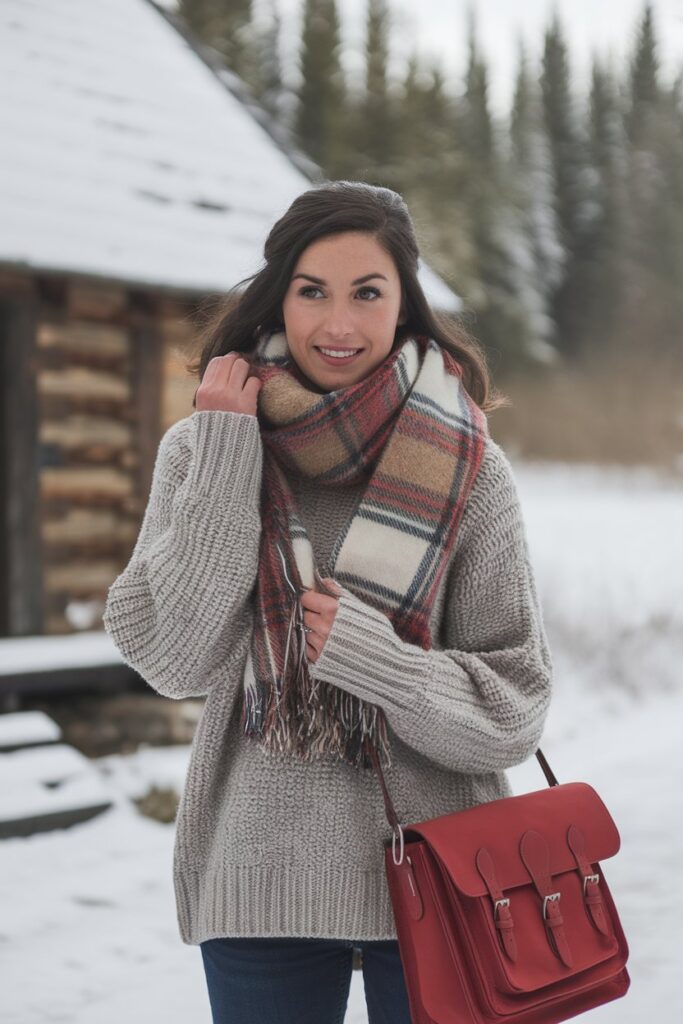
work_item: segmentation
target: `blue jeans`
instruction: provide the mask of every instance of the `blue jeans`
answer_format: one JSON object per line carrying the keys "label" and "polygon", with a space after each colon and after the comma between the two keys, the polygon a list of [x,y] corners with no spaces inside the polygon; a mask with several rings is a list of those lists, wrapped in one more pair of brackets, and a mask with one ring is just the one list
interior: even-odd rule
{"label": "blue jeans", "polygon": [[214,1024],[340,1024],[344,1021],[352,974],[353,947],[362,949],[362,969],[369,1024],[412,1024],[397,940],[375,940],[359,941],[295,937],[220,937],[200,943]]}

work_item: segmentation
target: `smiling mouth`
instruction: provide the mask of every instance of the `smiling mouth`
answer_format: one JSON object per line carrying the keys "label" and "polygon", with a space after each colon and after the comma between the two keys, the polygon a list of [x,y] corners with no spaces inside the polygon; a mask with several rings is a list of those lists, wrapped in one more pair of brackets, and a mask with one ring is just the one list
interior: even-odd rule
{"label": "smiling mouth", "polygon": [[323,360],[329,365],[346,365],[355,359],[363,350],[362,348],[340,348],[313,346]]}

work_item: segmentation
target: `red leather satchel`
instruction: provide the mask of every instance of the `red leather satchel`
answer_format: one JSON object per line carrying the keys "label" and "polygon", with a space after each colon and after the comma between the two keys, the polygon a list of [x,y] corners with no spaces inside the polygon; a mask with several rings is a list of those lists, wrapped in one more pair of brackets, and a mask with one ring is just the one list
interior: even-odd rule
{"label": "red leather satchel", "polygon": [[374,744],[368,740],[365,745],[381,783],[392,839],[384,844],[385,867],[413,1024],[487,1024],[493,1022],[524,1024],[555,1024],[624,995],[631,984],[627,970],[628,946],[600,862],[618,853],[621,839],[612,817],[596,791],[585,782],[558,783],[539,747],[536,753],[550,788],[496,800],[403,827],[395,813]]}

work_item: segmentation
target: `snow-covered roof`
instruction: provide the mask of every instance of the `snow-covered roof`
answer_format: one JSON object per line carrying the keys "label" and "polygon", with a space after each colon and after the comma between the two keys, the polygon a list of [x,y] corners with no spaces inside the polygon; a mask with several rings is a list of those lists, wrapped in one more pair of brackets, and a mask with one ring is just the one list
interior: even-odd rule
{"label": "snow-covered roof", "polygon": [[[150,0],[4,0],[0,6],[0,135],[4,145],[0,166],[0,262],[40,270],[85,274],[126,282],[198,292],[225,291],[261,267],[263,244],[271,226],[312,182],[230,86],[232,74],[219,75]],[[423,263],[420,278],[429,302],[438,308],[457,310],[461,300]]]}

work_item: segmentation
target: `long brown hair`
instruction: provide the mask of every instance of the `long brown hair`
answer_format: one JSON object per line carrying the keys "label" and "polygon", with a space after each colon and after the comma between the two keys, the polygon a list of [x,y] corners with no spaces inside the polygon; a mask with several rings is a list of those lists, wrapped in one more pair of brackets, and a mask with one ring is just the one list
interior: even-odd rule
{"label": "long brown hair", "polygon": [[[474,401],[487,413],[508,402],[507,397],[493,387],[483,351],[478,341],[468,333],[455,314],[437,314],[430,308],[417,277],[419,249],[412,219],[405,201],[397,191],[359,181],[334,180],[315,185],[295,198],[288,209],[273,225],[264,245],[265,266],[233,287],[210,312],[197,337],[200,355],[188,364],[187,369],[201,381],[208,364],[213,357],[236,351],[249,354],[255,346],[258,332],[284,329],[281,308],[296,263],[300,255],[313,241],[325,236],[346,231],[369,232],[394,260],[401,283],[405,322],[397,327],[394,347],[408,334],[427,335],[449,350],[463,367],[463,383]],[[245,282],[251,282],[236,299],[234,294]]]}

